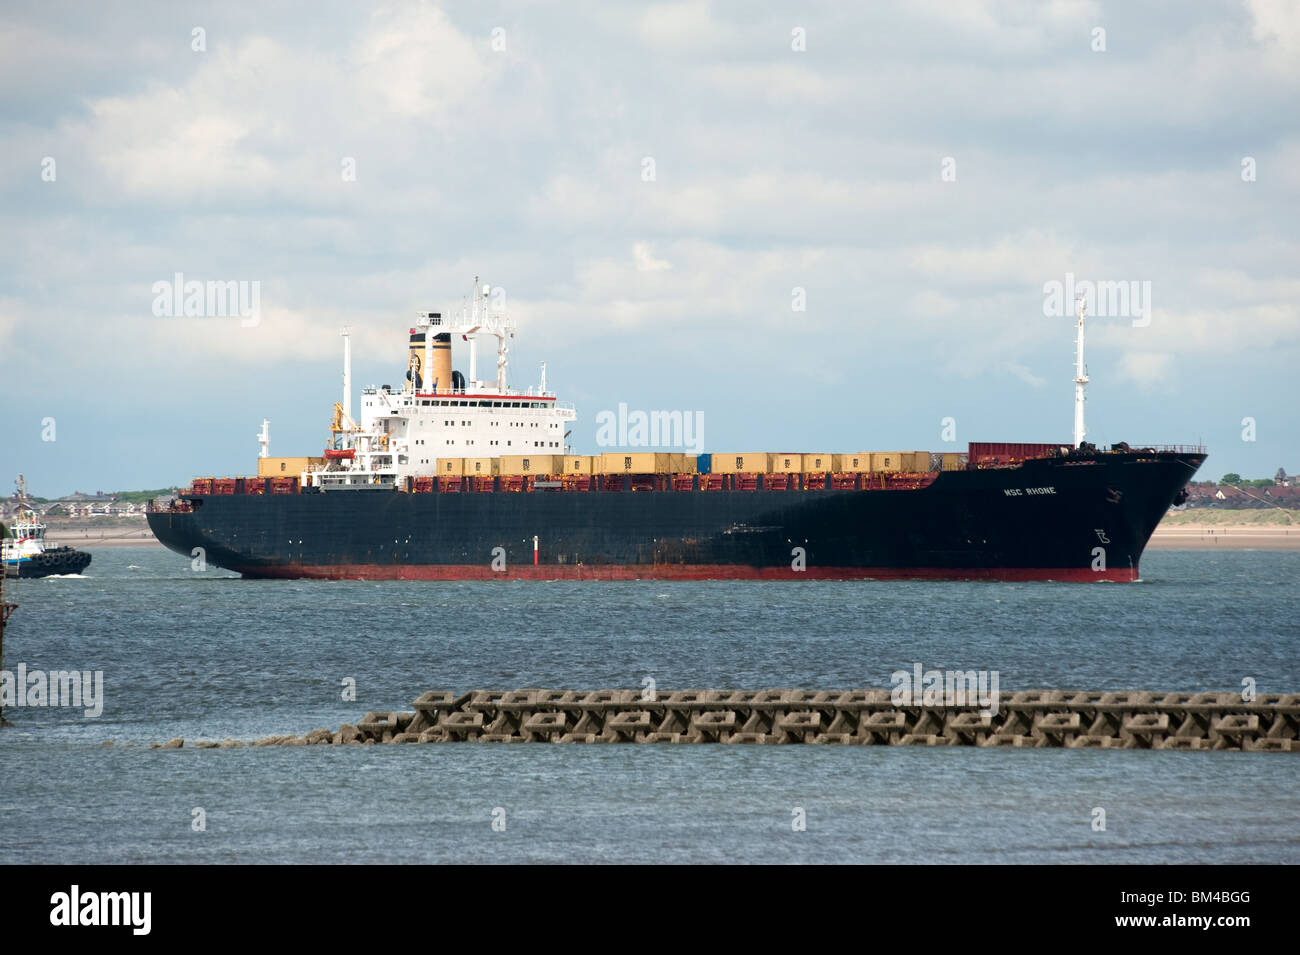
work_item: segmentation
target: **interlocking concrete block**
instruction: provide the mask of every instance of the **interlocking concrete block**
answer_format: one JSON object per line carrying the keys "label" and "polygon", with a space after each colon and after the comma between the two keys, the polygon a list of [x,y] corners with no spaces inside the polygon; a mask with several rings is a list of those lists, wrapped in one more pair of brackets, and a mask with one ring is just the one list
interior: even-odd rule
{"label": "interlocking concrete block", "polygon": [[332,739],[335,744],[345,744],[360,740],[363,735],[356,726],[344,723]]}
{"label": "interlocking concrete block", "polygon": [[473,739],[481,735],[485,730],[484,711],[479,710],[470,712],[462,711],[450,713],[440,722],[440,728],[445,735],[458,739],[462,738]]}
{"label": "interlocking concrete block", "polygon": [[648,710],[640,709],[615,713],[606,719],[602,738],[611,741],[640,741],[654,730],[652,715]]}
{"label": "interlocking concrete block", "polygon": [[990,715],[983,715],[976,711],[963,711],[953,713],[944,726],[943,734],[956,741],[977,744],[995,730],[994,718]]}
{"label": "interlocking concrete block", "polygon": [[1124,720],[1121,727],[1123,733],[1127,733],[1134,736],[1148,738],[1166,736],[1170,731],[1170,718],[1168,713],[1139,713],[1131,716]]}
{"label": "interlocking concrete block", "polygon": [[427,691],[414,701],[413,706],[415,710],[431,713],[439,709],[454,709],[455,694],[451,691]]}
{"label": "interlocking concrete block", "polygon": [[1243,741],[1243,748],[1250,751],[1296,752],[1300,752],[1300,741],[1288,738],[1271,738],[1262,737]]}
{"label": "interlocking concrete block", "polygon": [[[661,691],[655,701],[644,700],[638,690],[476,690],[457,695],[450,691],[430,691],[418,697],[411,712],[368,712],[356,725],[345,724],[336,732],[317,728],[304,737],[272,736],[251,745],[357,745],[474,740],[504,742],[685,742],[949,745],[1241,750],[1287,752],[1300,751],[1300,694],[1263,694],[1249,703],[1235,693],[1095,692],[1068,690],[1019,691],[1004,697],[996,714],[984,715],[975,704],[959,706],[927,705],[894,707],[889,690],[813,690],[801,689]],[[205,749],[244,744],[205,742],[196,745]],[[182,740],[151,746],[180,748]]]}
{"label": "interlocking concrete block", "polygon": [[562,711],[554,712],[541,712],[533,714],[523,723],[521,735],[532,738],[547,739],[555,739],[564,734],[568,728],[568,715]]}
{"label": "interlocking concrete block", "polygon": [[861,720],[859,735],[869,742],[876,743],[893,743],[908,732],[908,716],[903,710],[890,710],[871,713]]}

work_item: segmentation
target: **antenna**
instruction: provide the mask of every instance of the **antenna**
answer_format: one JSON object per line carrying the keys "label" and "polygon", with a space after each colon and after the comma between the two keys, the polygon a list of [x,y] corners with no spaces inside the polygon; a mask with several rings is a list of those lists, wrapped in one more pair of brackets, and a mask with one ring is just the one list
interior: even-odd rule
{"label": "antenna", "polygon": [[1074,431],[1074,446],[1079,449],[1086,433],[1084,413],[1085,399],[1085,389],[1089,379],[1086,374],[1084,360],[1084,328],[1086,308],[1086,299],[1081,294],[1077,301],[1076,373],[1075,378]]}
{"label": "antenna", "polygon": [[351,351],[350,347],[351,325],[344,325],[340,331],[344,346],[343,373],[343,395],[342,406],[345,417],[350,418],[351,362]]}

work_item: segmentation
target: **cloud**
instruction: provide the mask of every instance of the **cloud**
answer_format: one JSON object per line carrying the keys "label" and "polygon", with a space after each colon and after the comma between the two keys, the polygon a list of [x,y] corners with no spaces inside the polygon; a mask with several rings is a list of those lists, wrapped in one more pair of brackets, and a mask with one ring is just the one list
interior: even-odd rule
{"label": "cloud", "polygon": [[1167,353],[1153,352],[1128,352],[1121,357],[1117,373],[1118,379],[1132,381],[1144,392],[1158,390],[1169,384],[1173,369],[1173,356]]}
{"label": "cloud", "polygon": [[388,112],[400,117],[437,121],[466,100],[488,77],[486,36],[477,44],[455,29],[443,11],[427,3],[380,8],[372,16],[372,28],[358,42],[351,58],[363,102],[386,104]]}
{"label": "cloud", "polygon": [[670,261],[654,258],[649,243],[640,242],[633,245],[633,253],[637,271],[644,272],[653,272],[670,270],[672,266]]}
{"label": "cloud", "polygon": [[1300,7],[1288,0],[1247,0],[1246,7],[1252,18],[1252,37],[1264,48],[1270,68],[1289,75],[1293,78],[1300,76]]}
{"label": "cloud", "polygon": [[379,9],[343,56],[330,56],[284,38],[253,34],[190,56],[194,68],[179,82],[152,81],[141,91],[87,99],[85,117],[64,122],[62,154],[74,151],[90,155],[103,178],[98,185],[132,200],[218,207],[233,200],[242,204],[284,198],[335,204],[346,194],[340,187],[342,157],[354,157],[372,140],[392,137],[394,129],[420,128],[446,133],[456,122],[469,119],[473,98],[491,84],[486,36],[480,43],[456,30],[442,11],[422,1]]}
{"label": "cloud", "polygon": [[[613,354],[635,363],[655,353],[654,387],[686,389],[699,405],[729,406],[740,388],[798,371],[806,388],[781,410],[793,427],[826,428],[826,448],[862,426],[864,409],[890,409],[872,425],[930,433],[925,401],[882,403],[883,395],[967,396],[1002,427],[1007,397],[1070,378],[1072,323],[1042,315],[1044,282],[1065,278],[1151,281],[1155,313],[1148,328],[1123,319],[1090,321],[1087,354],[1098,379],[1114,368],[1128,390],[1161,389],[1178,400],[1144,403],[1140,412],[1193,430],[1217,412],[1203,382],[1255,408],[1283,401],[1275,379],[1300,353],[1300,239],[1293,211],[1300,196],[1295,7],[1279,3],[1117,12],[1094,3],[816,4],[796,11],[709,3],[499,7],[392,2],[377,10],[326,1],[309,19],[293,8],[204,7],[208,52],[191,52],[188,32],[149,8],[18,6],[0,13],[0,232],[0,336],[7,359],[98,382],[105,402],[79,410],[90,427],[110,430],[141,413],[124,395],[155,369],[183,368],[185,380],[232,381],[251,405],[265,386],[339,360],[338,325],[353,324],[356,361],[401,369],[401,339],[417,309],[453,309],[475,276],[506,287],[520,328],[519,362],[550,357],[556,378],[594,391]],[[150,284],[180,271],[197,280],[261,280],[264,317],[258,328],[149,315]],[[1048,413],[1031,399],[1013,410],[1031,432]],[[1108,53],[1088,50],[1090,28],[1108,26]],[[57,158],[58,182],[40,180],[40,159]],[[790,50],[792,26],[807,28],[808,51]],[[1241,157],[1257,159],[1258,181],[1241,181]],[[867,406],[842,398],[846,386],[874,396]],[[942,181],[940,162],[955,156],[957,181]],[[641,180],[644,156],[656,158],[656,181]],[[185,418],[168,433],[219,425]],[[355,182],[339,175],[343,157],[356,159]],[[507,51],[489,45],[496,25],[506,30]],[[68,354],[69,334],[98,345]],[[792,310],[793,288],[803,289],[807,311]]]}
{"label": "cloud", "polygon": [[1035,388],[1043,388],[1047,382],[1045,378],[1035,374],[1028,367],[1016,362],[1002,362],[999,367],[1005,372]]}

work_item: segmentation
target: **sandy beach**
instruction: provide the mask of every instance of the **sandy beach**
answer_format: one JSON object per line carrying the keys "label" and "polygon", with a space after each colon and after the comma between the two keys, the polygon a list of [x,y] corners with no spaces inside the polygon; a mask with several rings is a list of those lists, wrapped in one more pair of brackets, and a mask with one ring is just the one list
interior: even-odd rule
{"label": "sandy beach", "polygon": [[1263,550],[1300,550],[1300,527],[1258,525],[1205,525],[1181,524],[1170,526],[1163,524],[1156,529],[1148,545],[1148,549]]}
{"label": "sandy beach", "polygon": [[102,537],[93,534],[86,536],[74,534],[47,532],[46,541],[49,546],[64,545],[78,549],[89,551],[108,548],[149,547],[162,547],[160,543],[148,529],[141,531],[120,532],[106,534]]}

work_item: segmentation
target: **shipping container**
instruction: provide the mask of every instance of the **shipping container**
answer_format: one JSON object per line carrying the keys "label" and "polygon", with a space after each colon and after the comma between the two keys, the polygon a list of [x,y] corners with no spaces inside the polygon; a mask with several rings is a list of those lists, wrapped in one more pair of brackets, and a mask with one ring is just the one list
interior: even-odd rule
{"label": "shipping container", "polygon": [[917,451],[915,452],[904,452],[902,455],[902,470],[908,472],[924,473],[930,471],[930,452],[926,451]]}
{"label": "shipping container", "polygon": [[696,466],[698,474],[706,475],[711,473],[712,469],[712,453],[704,453],[696,456]]}
{"label": "shipping container", "polygon": [[455,458],[443,458],[441,457],[436,459],[436,471],[439,476],[452,477],[459,477],[464,475],[464,459],[459,457]]}
{"label": "shipping container", "polygon": [[711,471],[718,474],[761,473],[765,471],[767,463],[767,453],[747,453],[717,452],[712,455]]}
{"label": "shipping container", "polygon": [[964,469],[967,459],[967,455],[958,453],[945,453],[942,454],[942,470],[948,471]]}
{"label": "shipping container", "polygon": [[821,473],[833,471],[833,454],[814,453],[802,455],[802,473]]}
{"label": "shipping container", "polygon": [[800,473],[802,466],[803,455],[799,453],[771,453],[767,455],[767,473],[779,474]]}
{"label": "shipping container", "polygon": [[550,475],[562,473],[563,458],[549,454],[526,454],[524,455],[504,455],[500,457],[499,471],[500,475],[519,476],[542,475]]}
{"label": "shipping container", "polygon": [[594,473],[595,467],[592,456],[570,456],[564,457],[562,471],[563,475],[589,476]]}
{"label": "shipping container", "polygon": [[472,458],[468,457],[463,459],[464,475],[474,477],[493,476],[499,473],[498,458]]}
{"label": "shipping container", "polygon": [[871,452],[871,471],[885,473],[897,472],[903,470],[902,463],[903,452]]}
{"label": "shipping container", "polygon": [[655,452],[633,452],[617,451],[602,453],[600,463],[601,471],[605,474],[638,473],[648,474],[655,473],[667,473],[670,467],[670,454]]}
{"label": "shipping container", "polygon": [[669,468],[671,473],[678,474],[692,474],[697,473],[696,456],[684,453],[671,453],[669,456]]}
{"label": "shipping container", "polygon": [[296,476],[323,464],[325,458],[321,457],[296,456],[298,457],[258,457],[258,477],[281,477]]}
{"label": "shipping container", "polygon": [[1056,444],[991,442],[970,442],[969,447],[969,460],[976,463],[1016,463],[1030,459],[1045,457],[1058,452],[1061,446]]}
{"label": "shipping container", "polygon": [[869,472],[871,468],[871,454],[866,452],[834,455],[833,470],[839,473],[856,473]]}

